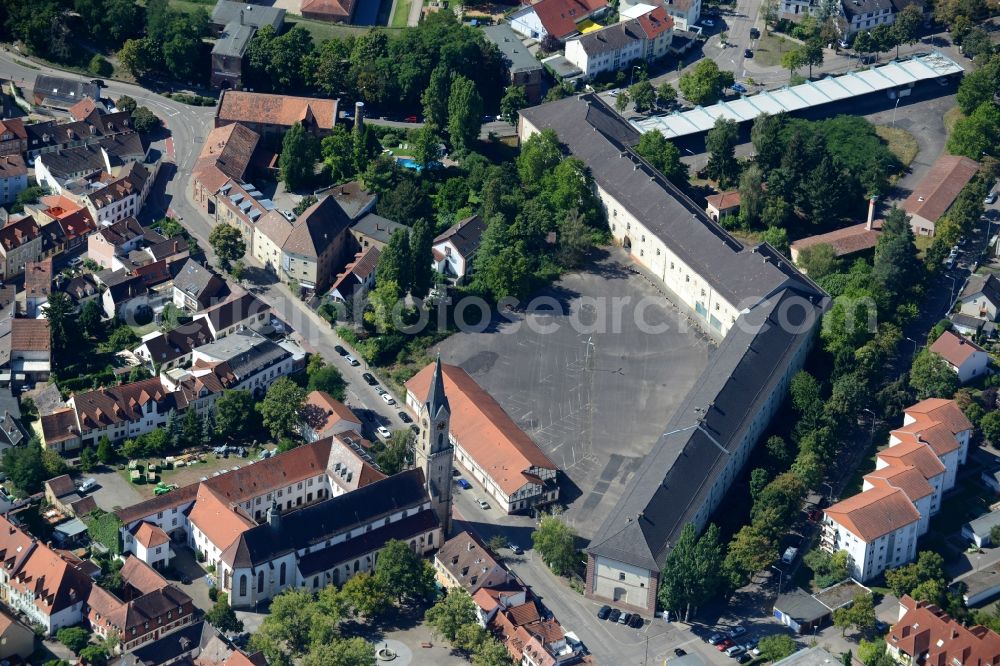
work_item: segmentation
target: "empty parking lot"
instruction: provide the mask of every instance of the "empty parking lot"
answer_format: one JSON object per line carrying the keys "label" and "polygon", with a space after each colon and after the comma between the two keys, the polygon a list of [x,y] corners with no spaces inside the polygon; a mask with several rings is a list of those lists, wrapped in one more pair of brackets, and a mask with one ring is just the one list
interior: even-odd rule
{"label": "empty parking lot", "polygon": [[645,279],[627,269],[627,259],[617,248],[587,270],[566,275],[524,311],[511,314],[487,332],[457,333],[440,346],[443,361],[461,366],[487,390],[569,478],[567,518],[583,537],[590,537],[621,495],[624,485],[640,467],[662,429],[705,366],[711,348],[706,338],[687,324],[688,319]]}

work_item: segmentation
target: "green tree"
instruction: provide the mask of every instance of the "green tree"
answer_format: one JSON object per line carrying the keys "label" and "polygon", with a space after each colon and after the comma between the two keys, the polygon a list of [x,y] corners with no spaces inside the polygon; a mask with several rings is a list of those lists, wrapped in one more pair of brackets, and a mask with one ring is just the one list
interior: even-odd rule
{"label": "green tree", "polygon": [[575,268],[583,264],[589,250],[593,247],[593,237],[592,230],[585,222],[580,213],[573,208],[565,217],[559,226],[559,247],[557,256],[560,264],[567,268]]}
{"label": "green tree", "polygon": [[122,66],[135,78],[140,79],[155,68],[159,57],[155,42],[149,38],[127,39],[117,53],[117,57]]}
{"label": "green tree", "polygon": [[[996,410],[987,413],[980,419],[979,426],[984,438],[985,438],[991,443],[1000,443],[1000,411]],[[1000,544],[1000,540],[996,543]]]}
{"label": "green tree", "polygon": [[280,645],[284,643],[293,654],[302,654],[309,647],[312,628],[317,621],[317,608],[311,593],[303,589],[289,588],[272,599],[269,614],[265,619],[258,632],[252,636],[251,648],[264,650],[270,662],[272,654],[264,648],[272,641]]}
{"label": "green tree", "polygon": [[286,133],[283,139],[281,154],[279,160],[279,170],[281,179],[289,191],[297,191],[307,186],[313,180],[315,164],[318,160],[320,155],[320,146],[318,140],[304,128],[301,122],[296,122]]}
{"label": "green tree", "polygon": [[375,666],[377,662],[374,645],[360,636],[350,638],[336,639],[326,643],[314,643],[307,654],[302,659],[302,666]]}
{"label": "green tree", "polygon": [[244,257],[246,252],[246,244],[239,230],[227,224],[219,224],[213,228],[209,235],[209,242],[217,256],[223,270],[229,271],[233,262]]}
{"label": "green tree", "polygon": [[756,164],[752,164],[744,170],[740,176],[738,189],[740,196],[740,217],[746,227],[753,227],[759,223],[765,205],[764,174],[760,166]]}
{"label": "green tree", "polygon": [[33,438],[26,447],[9,448],[3,453],[3,457],[0,461],[0,467],[17,489],[26,495],[38,492],[42,487],[44,480],[52,477],[47,474],[42,458],[42,448],[38,440]]}
{"label": "green tree", "polygon": [[422,168],[427,168],[438,158],[439,139],[432,125],[427,124],[415,132],[413,143],[413,160]]}
{"label": "green tree", "polygon": [[539,188],[543,180],[560,162],[563,156],[559,140],[554,130],[546,129],[529,137],[522,145],[520,153],[516,160],[516,164],[521,183],[527,188],[534,189]]}
{"label": "green tree", "polygon": [[293,212],[296,216],[300,216],[318,201],[315,195],[310,194],[302,198],[293,208]]}
{"label": "green tree", "polygon": [[89,632],[81,627],[66,627],[59,629],[56,635],[57,640],[64,645],[74,653],[79,654],[81,650],[88,645],[90,636]]}
{"label": "green tree", "polygon": [[877,621],[874,606],[874,600],[871,594],[862,592],[855,595],[851,605],[837,609],[834,614],[834,625],[842,629],[842,633],[846,633],[846,629],[852,626],[859,632],[867,636],[874,632]]}
{"label": "green tree", "polygon": [[789,69],[790,77],[794,77],[797,70],[806,64],[806,59],[804,53],[804,49],[800,47],[791,49],[783,53],[780,60],[782,68]]}
{"label": "green tree", "polygon": [[238,618],[230,605],[226,593],[221,593],[212,608],[207,612],[205,616],[209,623],[213,625],[219,632],[226,633],[241,633],[244,629],[243,622]]}
{"label": "green tree", "polygon": [[90,446],[85,446],[81,452],[79,466],[81,471],[88,473],[96,467],[98,461],[94,449]]}
{"label": "green tree", "polygon": [[750,482],[750,490],[751,498],[755,500],[760,494],[769,481],[769,474],[767,470],[763,468],[755,468],[751,471]]}
{"label": "green tree", "polygon": [[762,233],[761,240],[768,243],[786,257],[790,257],[790,245],[787,230],[774,226],[770,226]]}
{"label": "green tree", "polygon": [[773,115],[764,113],[755,118],[751,127],[751,140],[757,155],[756,162],[766,174],[780,166],[784,146],[781,135],[785,119],[784,114]]}
{"label": "green tree", "polygon": [[963,77],[956,96],[957,103],[963,114],[970,115],[983,103],[992,101],[995,91],[1000,88],[1000,56],[995,56],[975,70],[967,73]]}
{"label": "green tree", "polygon": [[982,28],[977,26],[971,29],[964,37],[962,43],[963,54],[977,61],[981,56],[988,56],[994,53],[993,45],[988,32]]}
{"label": "green tree", "polygon": [[809,67],[809,77],[812,78],[812,67],[823,65],[824,56],[822,43],[816,38],[812,38],[806,42],[802,49],[802,64]]}
{"label": "green tree", "polygon": [[410,451],[412,447],[412,435],[409,428],[393,431],[384,446],[375,455],[376,462],[385,474],[392,475],[406,469],[412,458]]}
{"label": "green tree", "polygon": [[720,70],[717,64],[712,59],[701,59],[692,69],[681,76],[678,84],[680,91],[686,99],[695,104],[703,106],[713,104],[718,101],[724,89],[733,85],[734,79],[732,72]]}
{"label": "green tree", "polygon": [[722,581],[723,569],[723,559],[718,541],[718,528],[711,524],[699,540],[693,524],[687,523],[668,554],[662,571],[658,596],[660,602],[666,609],[674,611],[686,621],[696,609],[715,595]]}
{"label": "green tree", "polygon": [[500,104],[501,117],[506,121],[512,124],[516,124],[519,111],[528,106],[528,104],[524,86],[511,85],[506,88],[505,92]]}
{"label": "green tree", "polygon": [[894,299],[907,294],[918,284],[923,270],[918,258],[912,230],[909,223],[909,218],[903,210],[893,207],[884,220],[882,233],[876,245],[872,276],[881,296],[887,299]]}
{"label": "green tree", "polygon": [[626,90],[620,90],[615,99],[615,108],[619,113],[624,114],[631,101],[631,97]]}
{"label": "green tree", "polygon": [[672,182],[676,185],[685,185],[688,180],[688,167],[680,161],[680,152],[676,146],[665,138],[659,131],[651,130],[642,135],[636,147],[637,152]]}
{"label": "green tree", "polygon": [[710,154],[706,170],[709,176],[719,182],[720,187],[727,188],[736,182],[739,175],[739,166],[735,157],[735,148],[738,136],[738,126],[735,121],[722,118],[718,118],[713,127],[706,135],[706,147]]}
{"label": "green tree", "polygon": [[413,552],[405,542],[394,540],[388,540],[380,552],[376,565],[375,577],[401,602],[405,599],[418,601],[430,598],[434,591],[434,573],[431,565]]}
{"label": "green tree", "polygon": [[474,83],[464,76],[458,75],[452,80],[448,100],[448,131],[451,142],[456,151],[461,153],[472,149],[479,136],[483,113],[483,103]]}
{"label": "green tree", "polygon": [[344,400],[346,393],[346,382],[336,368],[332,366],[326,366],[313,372],[309,373],[308,382],[306,390],[309,392],[316,391],[324,391],[336,399],[342,401]]}
{"label": "green tree", "polygon": [[107,662],[108,653],[104,647],[99,645],[91,645],[82,649],[79,655],[82,663],[94,666],[104,666]]}
{"label": "green tree", "polygon": [[437,634],[450,642],[454,642],[459,629],[463,626],[474,623],[477,621],[476,606],[468,592],[461,588],[453,588],[439,601],[426,612],[425,620]]}
{"label": "green tree", "polygon": [[794,640],[786,634],[776,634],[763,637],[759,640],[758,647],[762,657],[765,661],[773,663],[785,658],[796,652],[797,648]]}
{"label": "green tree", "polygon": [[425,122],[439,129],[445,129],[448,125],[448,106],[451,81],[451,74],[445,63],[440,63],[431,71],[429,83],[422,94],[422,99]]}
{"label": "green tree", "polygon": [[141,134],[147,134],[160,128],[162,123],[160,119],[151,110],[144,106],[137,107],[132,115],[133,129]]}
{"label": "green tree", "polygon": [[513,666],[513,661],[505,645],[496,639],[490,636],[486,636],[484,640],[477,646],[472,658],[472,666]]}
{"label": "green tree", "polygon": [[655,107],[657,98],[656,91],[651,83],[647,80],[642,80],[629,87],[628,91],[637,113],[644,113],[651,110]]}
{"label": "green tree", "polygon": [[913,362],[910,372],[910,386],[916,393],[918,399],[924,399],[933,397],[942,398],[951,398],[960,385],[957,374],[942,357],[924,347],[917,355]]}
{"label": "green tree", "polygon": [[225,390],[215,403],[215,422],[218,433],[229,440],[240,440],[249,432],[251,423],[248,419],[248,415],[254,415],[254,402],[249,391],[245,390]]}
{"label": "green tree", "polygon": [[532,535],[532,541],[535,549],[556,575],[567,576],[572,573],[579,559],[575,544],[576,536],[573,530],[558,516],[549,514],[542,517]]}
{"label": "green tree", "polygon": [[338,598],[345,611],[355,618],[363,618],[368,621],[375,621],[386,613],[391,605],[390,589],[386,587],[382,581],[368,572],[361,572],[354,575],[344,583],[338,593]]}
{"label": "green tree", "polygon": [[411,273],[411,282],[410,291],[415,297],[422,298],[426,297],[434,283],[434,272],[432,266],[432,251],[434,235],[434,231],[427,219],[421,218],[414,223],[409,239],[410,243]]}
{"label": "green tree", "polygon": [[920,28],[924,20],[922,8],[915,5],[907,5],[900,12],[896,14],[892,27],[897,45],[896,57],[899,58],[899,53],[898,48],[900,44],[912,44],[918,41]]}
{"label": "green tree", "polygon": [[54,291],[48,295],[48,304],[46,310],[46,317],[49,323],[52,350],[57,359],[61,359],[63,354],[67,353],[76,334],[75,308],[66,292]]}
{"label": "green tree", "polygon": [[728,546],[723,567],[729,578],[729,582],[735,589],[747,584],[754,573],[764,570],[777,559],[777,543],[772,539],[761,533],[750,525],[744,525],[733,537]]}
{"label": "green tree", "polygon": [[265,397],[257,406],[257,410],[261,413],[264,425],[271,433],[275,439],[291,436],[298,431],[299,423],[306,396],[305,390],[300,387],[287,377],[280,377],[268,388]]}
{"label": "green tree", "polygon": [[383,249],[379,257],[377,269],[380,284],[391,282],[398,286],[399,291],[395,296],[400,297],[409,292],[412,286],[412,260],[410,252],[411,247],[408,229],[397,229],[392,235],[388,243]]}
{"label": "green tree", "polygon": [[112,463],[117,458],[117,454],[109,438],[105,434],[99,440],[96,453],[100,462],[107,464]]}
{"label": "green tree", "polygon": [[983,102],[968,116],[960,119],[956,122],[948,139],[947,148],[948,152],[954,155],[963,155],[977,160],[985,153],[991,155],[997,154],[1000,143],[1000,109],[994,104],[990,102]]}
{"label": "green tree", "polygon": [[676,103],[678,94],[676,89],[668,82],[664,81],[657,89],[657,104],[663,107],[668,107]]}
{"label": "green tree", "polygon": [[320,152],[324,163],[329,170],[331,179],[336,183],[356,176],[355,162],[353,150],[353,134],[342,125],[337,124],[330,134],[322,139]]}

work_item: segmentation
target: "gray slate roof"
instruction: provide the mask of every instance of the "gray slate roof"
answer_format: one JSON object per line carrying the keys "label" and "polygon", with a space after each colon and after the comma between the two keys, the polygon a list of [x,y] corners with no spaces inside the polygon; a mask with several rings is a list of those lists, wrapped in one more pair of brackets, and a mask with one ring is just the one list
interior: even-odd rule
{"label": "gray slate roof", "polygon": [[791,285],[818,295],[823,293],[816,285],[796,271],[783,257],[766,244],[750,248],[742,244],[706,215],[703,210],[630,149],[638,143],[639,133],[594,95],[580,95],[522,110],[520,114],[538,129],[554,128],[562,143],[588,166],[596,183],[660,238],[665,239],[681,261],[701,276],[729,303],[738,304],[757,302]]}
{"label": "gray slate roof", "polygon": [[511,74],[543,69],[541,64],[524,46],[521,40],[508,23],[502,23],[498,25],[484,27],[482,31],[484,36],[490,41],[496,45],[504,57]]}
{"label": "gray slate roof", "polygon": [[980,294],[984,295],[994,306],[1000,307],[1000,279],[993,272],[986,275],[972,275],[969,279],[959,298],[964,301]]}
{"label": "gray slate roof", "polygon": [[256,32],[256,28],[241,24],[236,20],[225,25],[221,34],[212,49],[212,55],[218,55],[229,56],[239,58],[243,56],[250,41]]}
{"label": "gray slate roof", "polygon": [[388,243],[392,234],[397,230],[407,228],[406,226],[373,213],[368,213],[352,226],[352,232],[360,233],[382,243]]}
{"label": "gray slate roof", "polygon": [[832,612],[828,607],[800,588],[796,588],[792,591],[781,595],[775,600],[774,609],[793,619],[799,624],[816,622]]}
{"label": "gray slate roof", "polygon": [[631,19],[593,32],[581,35],[578,39],[585,53],[592,56],[610,51],[621,49],[645,38],[638,19]]}
{"label": "gray slate roof", "polygon": [[983,515],[969,522],[968,525],[974,534],[981,536],[988,536],[993,526],[1000,525],[1000,509]]}
{"label": "gray slate roof", "polygon": [[202,266],[192,259],[188,259],[174,279],[174,287],[199,302],[203,307],[208,304],[208,300],[220,294],[225,287],[225,283],[220,277],[210,270]]}
{"label": "gray slate roof", "polygon": [[232,22],[241,23],[241,18],[243,25],[255,28],[259,28],[265,25],[271,25],[279,33],[284,21],[285,10],[273,7],[226,0],[219,0],[212,11],[211,20],[214,25],[225,26]]}
{"label": "gray slate roof", "polygon": [[728,458],[753,426],[754,417],[775,394],[782,394],[787,387],[780,383],[784,371],[804,346],[809,346],[812,336],[809,320],[818,321],[823,308],[794,290],[786,288],[740,317],[711,358],[708,366],[664,429],[665,433],[703,422],[703,427],[731,453],[724,455],[700,429],[693,429],[659,438],[643,467],[592,539],[588,552],[655,571],[659,570],[673,542],[687,523],[697,521],[699,508],[705,504],[715,479],[724,472]]}
{"label": "gray slate roof", "polygon": [[227,362],[235,375],[241,380],[289,356],[289,352],[277,344],[268,339],[256,334],[248,332],[237,332],[218,340],[198,347],[197,351],[220,361]]}
{"label": "gray slate roof", "polygon": [[845,14],[849,21],[857,17],[864,17],[864,15],[871,13],[875,13],[885,9],[892,11],[892,3],[888,0],[842,0],[842,6]]}
{"label": "gray slate roof", "polygon": [[94,100],[100,100],[100,86],[83,80],[44,75],[40,75],[36,78],[33,90],[34,97],[44,97],[44,104],[63,106],[71,106],[88,96]]}
{"label": "gray slate roof", "polygon": [[55,178],[65,178],[81,172],[93,172],[104,170],[106,166],[101,149],[107,152],[111,167],[117,166],[129,161],[140,160],[144,157],[140,136],[134,132],[130,132],[105,138],[95,143],[59,150],[41,155],[39,159]]}

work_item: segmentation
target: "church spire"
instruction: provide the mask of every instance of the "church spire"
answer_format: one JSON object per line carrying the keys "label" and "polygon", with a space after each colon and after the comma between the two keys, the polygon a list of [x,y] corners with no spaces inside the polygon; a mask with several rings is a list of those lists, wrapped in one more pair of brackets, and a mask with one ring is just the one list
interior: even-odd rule
{"label": "church spire", "polygon": [[427,415],[432,419],[437,418],[442,409],[450,414],[450,407],[444,389],[442,367],[440,354],[438,354],[435,367],[426,401]]}

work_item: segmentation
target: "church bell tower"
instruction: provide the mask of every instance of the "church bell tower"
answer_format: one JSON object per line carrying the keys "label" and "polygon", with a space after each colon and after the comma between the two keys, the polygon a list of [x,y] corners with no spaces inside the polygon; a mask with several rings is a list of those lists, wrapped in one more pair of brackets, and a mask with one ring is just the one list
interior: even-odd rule
{"label": "church bell tower", "polygon": [[446,539],[450,530],[451,516],[453,448],[449,438],[450,408],[444,389],[441,360],[438,356],[427,397],[420,410],[419,417],[420,432],[415,451],[415,464],[424,471],[426,487]]}

